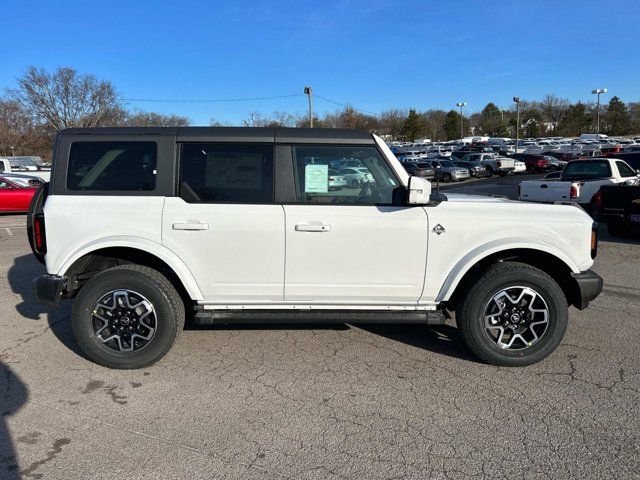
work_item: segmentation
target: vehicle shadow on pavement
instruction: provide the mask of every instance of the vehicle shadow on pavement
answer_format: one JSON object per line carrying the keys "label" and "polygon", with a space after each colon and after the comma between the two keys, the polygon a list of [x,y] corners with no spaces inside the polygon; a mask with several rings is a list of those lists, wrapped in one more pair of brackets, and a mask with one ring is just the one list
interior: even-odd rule
{"label": "vehicle shadow on pavement", "polygon": [[7,480],[21,479],[21,475],[18,466],[18,462],[13,441],[8,426],[5,421],[7,417],[17,412],[26,402],[28,398],[28,390],[26,386],[10,368],[2,362],[0,362],[0,460],[0,478]]}
{"label": "vehicle shadow on pavement", "polygon": [[70,321],[66,321],[70,318],[70,305],[65,301],[57,308],[47,307],[39,302],[32,287],[32,280],[44,273],[44,267],[30,254],[14,258],[14,263],[8,271],[8,282],[13,292],[20,295],[22,301],[16,305],[16,309],[21,316],[33,320],[40,320],[42,315],[46,315],[49,326],[52,332],[65,346],[78,355],[83,356],[73,337]]}
{"label": "vehicle shadow on pavement", "polygon": [[459,359],[476,363],[481,363],[466,347],[456,327],[448,324],[432,326],[408,324],[400,325],[361,324],[356,327],[373,334],[377,335],[414,347],[435,353]]}

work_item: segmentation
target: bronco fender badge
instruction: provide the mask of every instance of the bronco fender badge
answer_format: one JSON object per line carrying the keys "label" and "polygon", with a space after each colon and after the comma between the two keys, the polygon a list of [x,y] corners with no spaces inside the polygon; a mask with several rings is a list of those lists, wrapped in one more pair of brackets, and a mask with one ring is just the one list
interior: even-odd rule
{"label": "bronco fender badge", "polygon": [[438,224],[431,230],[438,235],[439,235],[446,232],[445,228],[442,225]]}

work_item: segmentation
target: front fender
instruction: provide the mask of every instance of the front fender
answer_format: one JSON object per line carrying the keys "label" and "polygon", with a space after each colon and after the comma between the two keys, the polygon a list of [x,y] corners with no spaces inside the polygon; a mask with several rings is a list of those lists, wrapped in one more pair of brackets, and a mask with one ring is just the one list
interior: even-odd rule
{"label": "front fender", "polygon": [[507,238],[493,241],[480,245],[463,255],[450,272],[446,278],[436,298],[436,302],[448,301],[461,280],[468,271],[475,265],[483,259],[493,254],[503,251],[518,249],[522,249],[537,250],[554,256],[561,260],[570,268],[573,273],[580,273],[580,265],[567,253],[554,242],[547,239],[540,239],[523,241],[515,238]]}
{"label": "front fender", "polygon": [[158,243],[148,239],[136,237],[122,236],[112,236],[89,242],[77,248],[72,254],[68,256],[63,264],[57,270],[57,275],[64,275],[68,270],[77,260],[86,255],[101,249],[113,247],[128,248],[140,250],[153,255],[157,257],[168,265],[179,278],[190,297],[194,300],[204,300],[201,291],[192,273],[180,258],[164,246]]}

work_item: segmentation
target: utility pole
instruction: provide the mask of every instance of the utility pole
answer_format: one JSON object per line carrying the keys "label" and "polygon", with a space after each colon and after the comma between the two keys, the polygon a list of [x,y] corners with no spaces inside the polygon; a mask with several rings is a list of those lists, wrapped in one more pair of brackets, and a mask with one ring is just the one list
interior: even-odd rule
{"label": "utility pole", "polygon": [[16,158],[15,157],[15,151],[13,146],[10,147],[12,153],[12,157]]}
{"label": "utility pole", "polygon": [[606,93],[608,89],[604,88],[598,88],[600,89],[595,89],[590,93],[598,95],[597,96],[597,132],[596,132],[598,136],[597,138],[599,139],[600,119],[600,94]]}
{"label": "utility pole", "polygon": [[310,128],[313,128],[313,103],[312,98],[313,92],[311,87],[305,85],[304,89],[304,93],[308,95],[309,113],[309,122]]}
{"label": "utility pole", "polygon": [[460,128],[461,144],[464,137],[463,132],[463,107],[467,106],[467,102],[459,102],[455,105],[460,108]]}
{"label": "utility pole", "polygon": [[515,153],[518,153],[519,135],[519,116],[520,110],[519,105],[520,101],[520,97],[513,96],[513,100],[516,104],[517,109],[516,126],[516,142]]}

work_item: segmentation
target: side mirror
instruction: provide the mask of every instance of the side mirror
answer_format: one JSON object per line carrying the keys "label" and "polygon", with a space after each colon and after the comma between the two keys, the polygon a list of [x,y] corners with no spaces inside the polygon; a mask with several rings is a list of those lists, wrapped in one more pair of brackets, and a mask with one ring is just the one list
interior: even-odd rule
{"label": "side mirror", "polygon": [[421,177],[410,176],[409,179],[407,204],[420,205],[427,204],[429,201],[431,193],[431,184],[428,180]]}

